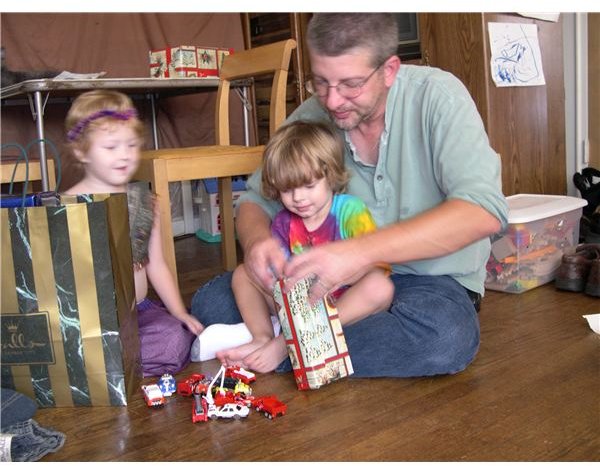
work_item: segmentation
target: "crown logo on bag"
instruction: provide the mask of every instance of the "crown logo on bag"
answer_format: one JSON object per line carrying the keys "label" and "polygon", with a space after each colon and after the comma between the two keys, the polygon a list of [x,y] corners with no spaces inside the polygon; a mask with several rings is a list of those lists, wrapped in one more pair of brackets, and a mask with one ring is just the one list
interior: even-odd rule
{"label": "crown logo on bag", "polygon": [[11,333],[15,333],[18,329],[18,324],[14,323],[8,323],[6,327],[9,332]]}

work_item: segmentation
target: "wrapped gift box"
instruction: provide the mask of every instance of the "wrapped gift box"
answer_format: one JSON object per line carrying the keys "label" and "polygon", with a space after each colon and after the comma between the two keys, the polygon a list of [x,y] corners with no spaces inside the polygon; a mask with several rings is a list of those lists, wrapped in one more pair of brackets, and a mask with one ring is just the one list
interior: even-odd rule
{"label": "wrapped gift box", "polygon": [[310,282],[307,278],[300,281],[287,294],[283,293],[283,281],[279,281],[274,288],[274,298],[278,308],[278,315],[292,365],[296,382],[299,390],[317,389],[324,385],[352,374],[353,370],[341,324],[335,307],[329,304],[326,298],[319,301],[313,306],[309,306],[308,293]]}
{"label": "wrapped gift box", "polygon": [[222,62],[224,57],[233,53],[233,49],[183,45],[175,47],[170,47],[149,51],[150,65],[150,76],[158,78],[204,77],[218,77]]}

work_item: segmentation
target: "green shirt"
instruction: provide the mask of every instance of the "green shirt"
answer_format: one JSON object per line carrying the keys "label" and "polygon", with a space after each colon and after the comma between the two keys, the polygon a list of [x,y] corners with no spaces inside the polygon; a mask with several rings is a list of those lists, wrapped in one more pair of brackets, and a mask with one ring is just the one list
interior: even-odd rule
{"label": "green shirt", "polygon": [[[456,77],[439,69],[423,66],[401,65],[395,81],[388,94],[385,117],[385,129],[381,137],[377,166],[367,165],[360,161],[345,131],[340,130],[346,140],[345,163],[352,176],[346,192],[362,198],[379,227],[405,220],[434,207],[449,199],[461,199],[481,206],[497,218],[504,228],[507,223],[508,207],[501,190],[500,158],[491,147],[476,107],[466,88]],[[450,275],[465,288],[484,294],[485,266],[490,253],[490,238],[485,238],[451,254],[441,257],[392,265],[393,273],[425,275]],[[250,201],[258,203],[272,218],[282,208],[279,203],[265,200],[260,194],[260,169],[248,179],[247,190],[239,199],[240,203]],[[331,120],[316,97],[312,97],[295,110],[287,120]]]}

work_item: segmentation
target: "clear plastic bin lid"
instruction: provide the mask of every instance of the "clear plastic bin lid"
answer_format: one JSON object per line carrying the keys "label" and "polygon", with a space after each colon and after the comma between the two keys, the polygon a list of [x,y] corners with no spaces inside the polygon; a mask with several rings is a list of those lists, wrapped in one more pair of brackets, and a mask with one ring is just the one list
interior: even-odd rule
{"label": "clear plastic bin lid", "polygon": [[587,201],[577,197],[553,195],[523,194],[517,194],[506,198],[509,208],[509,212],[508,219],[509,223],[525,223],[562,214],[568,212],[581,208],[587,205]]}

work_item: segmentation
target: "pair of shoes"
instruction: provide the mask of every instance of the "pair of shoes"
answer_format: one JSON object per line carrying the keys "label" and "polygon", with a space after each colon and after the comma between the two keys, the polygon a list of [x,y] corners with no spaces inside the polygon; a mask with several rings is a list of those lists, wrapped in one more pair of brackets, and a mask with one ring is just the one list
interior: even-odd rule
{"label": "pair of shoes", "polygon": [[580,292],[584,291],[588,295],[600,297],[600,244],[586,244],[578,245],[574,253],[567,253],[563,255],[561,262],[556,274],[555,281],[555,286],[557,289],[576,292]]}

